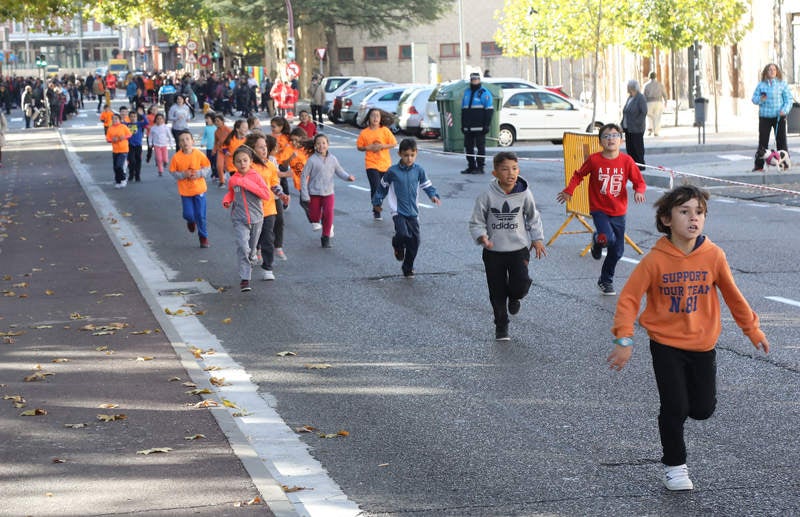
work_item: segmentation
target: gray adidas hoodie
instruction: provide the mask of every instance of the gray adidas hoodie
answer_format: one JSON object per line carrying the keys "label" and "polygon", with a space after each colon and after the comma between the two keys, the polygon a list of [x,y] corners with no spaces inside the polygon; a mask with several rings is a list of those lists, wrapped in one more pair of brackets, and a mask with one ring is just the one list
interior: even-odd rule
{"label": "gray adidas hoodie", "polygon": [[515,187],[510,194],[506,194],[499,185],[496,178],[492,180],[487,191],[479,195],[475,203],[472,215],[469,222],[469,230],[472,238],[476,243],[481,244],[478,240],[481,236],[487,236],[494,245],[491,251],[502,252],[510,252],[530,247],[532,241],[544,239],[543,227],[540,215],[536,207],[533,195],[526,181],[519,176]]}

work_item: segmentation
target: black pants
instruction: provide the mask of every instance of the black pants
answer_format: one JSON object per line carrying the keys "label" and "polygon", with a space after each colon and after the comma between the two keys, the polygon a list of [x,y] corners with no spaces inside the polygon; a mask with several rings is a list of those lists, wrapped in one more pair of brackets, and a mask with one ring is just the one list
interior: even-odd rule
{"label": "black pants", "polygon": [[379,187],[381,179],[383,172],[376,169],[366,169],[366,173],[370,187],[370,204],[372,203],[371,199],[372,200],[376,192]]}
{"label": "black pants", "polygon": [[261,251],[262,257],[262,269],[268,270],[272,270],[274,259],[275,240],[274,227],[276,218],[275,214],[270,216],[264,217],[259,238],[258,245]]}
{"label": "black pants", "polygon": [[140,177],[142,161],[142,145],[130,145],[128,155],[128,179],[131,181],[140,181]]}
{"label": "black pants", "polygon": [[776,150],[783,150],[788,152],[787,137],[787,122],[785,116],[781,116],[779,119],[770,117],[759,117],[759,135],[758,150],[755,157],[754,169],[761,169],[765,166],[763,157],[769,146],[770,137],[773,130],[775,130]]}
{"label": "black pants", "polygon": [[284,208],[283,203],[280,199],[276,199],[275,202],[277,213],[275,217],[273,230],[274,234],[274,248],[283,248],[284,230]]}
{"label": "black pants", "polygon": [[323,124],[322,113],[323,108],[322,105],[312,104],[310,105],[311,111],[311,115],[312,121],[314,121],[321,125]]}
{"label": "black pants", "polygon": [[392,246],[397,249],[404,249],[404,259],[401,267],[403,272],[407,274],[413,271],[414,261],[417,255],[420,243],[420,232],[419,221],[417,217],[409,217],[398,214],[393,216],[393,220],[395,229],[395,234],[392,239]]}
{"label": "black pants", "polygon": [[486,137],[485,133],[478,133],[468,132],[464,134],[464,141],[466,157],[469,168],[476,169],[483,169],[485,165],[486,145],[485,146]]}
{"label": "black pants", "polygon": [[644,133],[632,133],[627,131],[624,132],[625,138],[625,152],[639,165],[640,169],[642,169],[645,162]]}
{"label": "black pants", "polygon": [[660,404],[658,423],[663,452],[662,463],[668,466],[673,466],[685,464],[687,455],[684,439],[684,424],[687,418],[702,420],[709,418],[714,412],[716,405],[716,354],[714,349],[706,352],[691,352],[660,344],[651,340],[650,345],[654,371],[659,392]]}
{"label": "black pants", "polygon": [[506,252],[497,252],[486,249],[483,250],[483,259],[487,280],[490,301],[493,309],[495,326],[499,328],[507,327],[509,321],[506,302],[510,299],[523,299],[527,294],[532,282],[528,273],[528,266],[530,258],[530,251],[527,247],[516,251]]}

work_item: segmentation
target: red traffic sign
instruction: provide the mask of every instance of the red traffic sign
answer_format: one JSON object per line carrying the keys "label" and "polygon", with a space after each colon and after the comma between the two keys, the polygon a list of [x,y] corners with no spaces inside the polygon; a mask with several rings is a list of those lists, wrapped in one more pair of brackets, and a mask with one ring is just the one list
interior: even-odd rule
{"label": "red traffic sign", "polygon": [[316,48],[316,50],[315,51],[318,58],[318,59],[323,60],[325,59],[326,52],[326,48]]}
{"label": "red traffic sign", "polygon": [[203,54],[199,56],[198,61],[201,66],[205,67],[209,66],[211,62],[211,58],[207,54]]}
{"label": "red traffic sign", "polygon": [[288,77],[299,77],[300,73],[301,73],[301,69],[298,63],[292,61],[288,63],[287,62],[285,70]]}

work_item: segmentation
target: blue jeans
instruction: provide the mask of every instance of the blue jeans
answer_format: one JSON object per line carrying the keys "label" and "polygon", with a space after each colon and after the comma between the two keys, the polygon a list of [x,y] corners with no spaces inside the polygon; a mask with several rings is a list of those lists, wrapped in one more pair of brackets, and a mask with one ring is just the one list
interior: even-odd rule
{"label": "blue jeans", "polygon": [[616,265],[622,257],[624,253],[626,216],[610,216],[602,212],[594,211],[591,214],[596,228],[597,234],[604,234],[606,238],[607,255],[602,265],[599,282],[604,283],[613,283]]}
{"label": "blue jeans", "polygon": [[113,168],[115,176],[115,183],[119,184],[126,179],[125,168],[126,161],[129,153],[113,153]]}
{"label": "blue jeans", "polygon": [[205,194],[199,194],[194,196],[181,196],[183,212],[183,218],[188,222],[192,222],[196,224],[199,237],[208,238],[206,220],[206,199]]}

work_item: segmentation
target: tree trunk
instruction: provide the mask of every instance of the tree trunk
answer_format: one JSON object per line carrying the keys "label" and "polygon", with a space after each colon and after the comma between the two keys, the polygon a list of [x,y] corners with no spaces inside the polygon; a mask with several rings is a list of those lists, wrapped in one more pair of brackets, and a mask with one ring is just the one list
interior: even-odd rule
{"label": "tree trunk", "polygon": [[324,30],[328,59],[328,71],[327,76],[334,76],[340,74],[338,59],[338,44],[335,26],[326,26]]}

